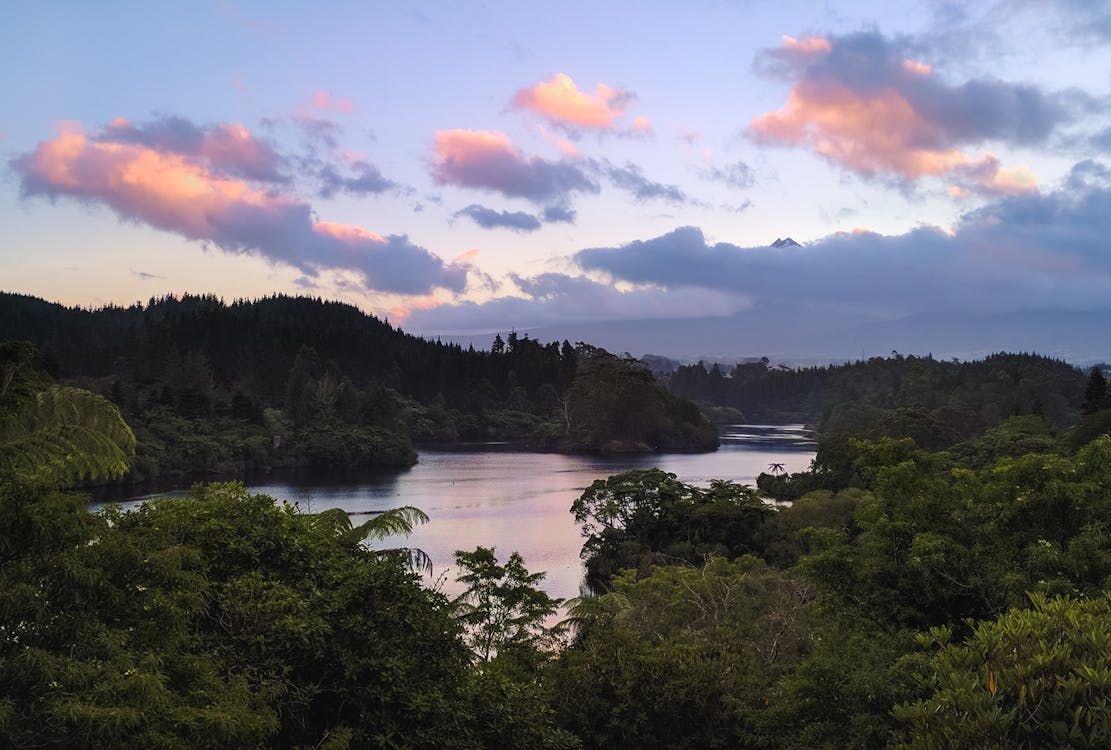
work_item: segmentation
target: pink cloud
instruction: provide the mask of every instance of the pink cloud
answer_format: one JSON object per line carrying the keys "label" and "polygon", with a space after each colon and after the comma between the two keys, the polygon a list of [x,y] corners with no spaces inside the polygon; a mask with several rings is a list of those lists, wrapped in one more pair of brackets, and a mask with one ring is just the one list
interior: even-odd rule
{"label": "pink cloud", "polygon": [[179,153],[133,142],[110,140],[111,127],[97,140],[70,126],[49,140],[40,142],[35,150],[10,162],[21,178],[23,195],[66,196],[111,207],[120,217],[216,246],[227,252],[255,254],[273,262],[291,265],[312,276],[323,269],[346,269],[361,272],[369,289],[423,295],[438,287],[461,291],[466,284],[466,264],[449,264],[400,236],[384,237],[358,226],[316,221],[309,203],[220,172],[212,165],[238,142],[250,141],[250,133],[229,128],[218,132],[213,148]]}
{"label": "pink cloud", "polygon": [[761,140],[804,146],[854,171],[864,174],[894,173],[909,181],[927,175],[940,175],[968,163],[970,158],[954,149],[941,149],[917,144],[930,139],[921,137],[930,126],[897,91],[890,89],[865,97],[843,87],[823,87],[806,82],[795,84],[783,109],[758,116],[751,123],[752,129]]}
{"label": "pink cloud", "polygon": [[469,264],[480,254],[480,248],[472,248],[459,254],[452,262],[458,264]]}
{"label": "pink cloud", "polygon": [[423,296],[410,298],[388,310],[389,316],[397,323],[404,323],[414,311],[423,311],[432,310],[446,304],[446,301],[440,299],[432,294]]}
{"label": "pink cloud", "polygon": [[[102,142],[140,145],[164,154],[174,154],[202,159],[214,170],[226,176],[280,182],[285,179],[281,174],[282,160],[269,144],[257,138],[242,124],[225,122],[201,127],[182,117],[165,117],[143,125],[136,125],[123,116],[116,116],[97,139]],[[69,132],[76,132],[72,126],[62,128]]]}
{"label": "pink cloud", "polygon": [[352,100],[348,98],[342,98],[336,97],[328,92],[322,90],[318,90],[313,93],[311,101],[313,108],[320,110],[332,110],[344,113],[350,113],[353,108]]}
{"label": "pink cloud", "polygon": [[782,38],[784,50],[797,55],[804,56],[814,56],[831,52],[832,47],[831,42],[827,39],[820,37],[810,37],[799,40],[787,35],[783,35]]}
{"label": "pink cloud", "polygon": [[556,125],[596,129],[609,129],[624,114],[626,106],[632,98],[631,93],[599,83],[595,94],[591,95],[580,90],[571,77],[563,73],[556,73],[552,79],[518,91],[512,102],[515,107],[530,110]]}
{"label": "pink cloud", "polygon": [[838,38],[813,37],[801,40],[785,37],[782,47],[764,53],[757,61],[769,72],[794,79],[785,105],[751,119],[750,128],[759,141],[808,149],[850,170],[866,176],[893,176],[909,183],[930,176],[959,179],[962,192],[1015,193],[1036,189],[1037,179],[1028,169],[1004,169],[993,155],[970,153],[967,146],[992,141],[1026,144],[1043,141],[1057,123],[1067,118],[1065,97],[1044,94],[1034,88],[993,81],[971,81],[955,87],[942,81],[929,65],[904,57],[878,33],[864,33]]}
{"label": "pink cloud", "polygon": [[540,203],[564,203],[572,192],[598,192],[598,185],[574,164],[566,161],[549,161],[537,156],[527,156],[513,144],[507,135],[499,131],[467,130],[439,130],[435,135],[430,171],[435,181],[439,184],[496,191],[508,197],[521,197]]}

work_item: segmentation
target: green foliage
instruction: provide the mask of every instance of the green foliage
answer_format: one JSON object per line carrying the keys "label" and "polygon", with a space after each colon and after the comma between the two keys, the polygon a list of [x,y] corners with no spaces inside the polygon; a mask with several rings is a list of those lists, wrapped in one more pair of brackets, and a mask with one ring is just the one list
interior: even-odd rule
{"label": "green foliage", "polygon": [[472,552],[459,551],[455,552],[455,563],[463,571],[456,579],[468,587],[453,603],[457,617],[466,627],[468,644],[479,661],[489,662],[496,656],[504,658],[528,659],[553,644],[554,633],[547,628],[546,621],[552,617],[562,601],[551,597],[536,586],[545,578],[546,573],[529,573],[521,556],[514,551],[504,565],[498,564],[494,548],[478,547]]}
{"label": "green foliage", "polygon": [[[482,742],[473,735],[468,677],[469,655],[444,597],[427,591],[396,557],[379,555],[356,543],[369,526],[348,528],[331,514],[313,517],[246,492],[242,485],[199,485],[189,498],[157,500],[129,513],[87,514],[82,497],[52,495],[7,497],[38,530],[0,568],[0,629],[4,634],[0,670],[8,701],[0,733],[14,747],[76,743],[89,747],[296,747],[330,743],[337,747],[419,746],[468,748]],[[388,524],[394,531],[420,516],[404,509]],[[57,521],[62,506],[70,511]]]}
{"label": "green foliage", "polygon": [[761,556],[770,563],[784,569],[792,567],[801,557],[817,550],[807,542],[814,539],[814,533],[803,533],[810,530],[819,529],[832,531],[838,540],[851,540],[858,532],[854,516],[857,508],[871,499],[870,494],[863,490],[852,488],[837,493],[821,490],[807,494],[787,506],[778,508],[774,514],[768,516],[756,535],[756,545]]}
{"label": "green foliage", "polygon": [[146,305],[86,311],[53,305],[29,297],[0,293],[0,337],[28,338],[44,351],[64,378],[115,400],[138,436],[138,454],[129,481],[195,476],[240,476],[276,468],[380,465],[406,466],[416,462],[412,441],[503,440],[558,450],[711,450],[717,446],[716,432],[693,405],[662,390],[645,370],[590,346],[540,342],[512,332],[497,351],[488,352],[412,337],[348,305],[282,296],[227,304],[212,296],[152,299]]}
{"label": "green foliage", "polygon": [[1111,539],[1105,534],[1111,523],[1111,438],[1100,438],[1073,457],[1033,455],[1000,461],[979,471],[952,468],[947,454],[929,454],[897,441],[885,441],[863,450],[855,465],[872,496],[854,509],[854,521],[860,532],[851,538],[827,539],[825,547],[799,561],[800,569],[840,605],[898,626],[927,627],[942,624],[957,625],[967,618],[986,619],[1023,603],[1028,590],[1056,594],[1095,594],[1111,581]]}
{"label": "green foliage", "polygon": [[[341,544],[356,545],[368,540],[383,540],[392,536],[409,535],[417,525],[427,523],[429,519],[426,513],[413,506],[402,506],[373,514],[370,518],[357,526],[352,523],[350,514],[342,508],[333,508],[314,515],[314,523],[319,529],[332,534]],[[377,554],[397,556],[405,560],[412,570],[431,572],[433,563],[427,554],[416,548],[376,550]]]}
{"label": "green foliage", "polygon": [[574,648],[564,652],[552,669],[556,713],[561,725],[577,734],[586,747],[681,747],[698,748],[759,746],[759,716],[772,703],[774,683],[807,651],[811,596],[800,582],[749,557],[730,562],[717,557],[701,568],[672,566],[656,568],[648,577],[636,579],[630,574],[614,578],[613,592],[575,607],[580,633]]}
{"label": "green foliage", "polygon": [[135,438],[116,407],[105,399],[82,389],[54,385],[42,374],[37,365],[37,353],[29,344],[18,342],[0,342],[0,477],[19,482],[53,486],[65,486],[81,479],[103,479],[121,476],[128,469],[128,459],[134,451]]}
{"label": "green foliage", "polygon": [[1108,393],[1106,380],[1100,367],[1096,366],[1091,368],[1084,395],[1084,401],[1082,408],[1083,414],[1089,414],[1108,407]]}
{"label": "green foliage", "polygon": [[898,706],[894,715],[907,726],[906,748],[951,748],[992,747],[1021,749],[1048,748],[1102,748],[1111,744],[1111,598],[1105,595],[1083,600],[1034,595],[1031,609],[1014,609],[994,620],[972,624],[972,633],[960,643],[951,642],[953,632],[946,627],[932,630],[922,643],[938,647],[920,679],[930,695],[923,700]]}
{"label": "green foliage", "polygon": [[790,750],[840,750],[844,748],[888,748],[898,736],[898,726],[891,715],[891,706],[917,695],[914,682],[903,657],[915,645],[910,631],[890,631],[874,620],[860,620],[838,614],[814,618],[809,634],[809,651],[793,670],[784,675],[775,688],[775,698],[761,722],[762,733],[768,738],[765,746]]}
{"label": "green foliage", "polygon": [[644,452],[660,450],[696,451],[713,450],[718,444],[716,429],[693,405],[673,396],[658,385],[650,372],[639,362],[619,358],[599,349],[580,345],[576,376],[565,396],[564,411],[567,441],[574,447],[611,452]]}
{"label": "green foliage", "polygon": [[669,390],[683,397],[739,411],[747,421],[780,423],[801,422],[817,424],[826,436],[837,433],[871,439],[911,437],[922,449],[939,450],[968,439],[1014,415],[1038,414],[1056,429],[1073,423],[1084,399],[1084,375],[1064,362],[1034,355],[1001,353],[973,362],[941,361],[932,358],[896,355],[834,366],[792,369],[763,362],[739,364],[728,373],[699,364],[679,368],[667,382]]}
{"label": "green foliage", "polygon": [[963,467],[977,469],[986,466],[1006,457],[1016,458],[1033,453],[1045,454],[1056,452],[1059,448],[1058,432],[1039,415],[1012,416],[977,437],[953,446],[950,451],[955,463]]}
{"label": "green foliage", "polygon": [[597,480],[574,501],[571,510],[585,537],[582,554],[587,566],[588,579],[596,587],[604,587],[610,578],[622,568],[633,568],[647,574],[649,566],[674,562],[698,563],[713,554],[736,556],[754,550],[756,532],[766,517],[773,512],[750,488],[730,482],[714,481],[708,490],[679,482],[674,475],[655,469],[630,471],[602,480]]}

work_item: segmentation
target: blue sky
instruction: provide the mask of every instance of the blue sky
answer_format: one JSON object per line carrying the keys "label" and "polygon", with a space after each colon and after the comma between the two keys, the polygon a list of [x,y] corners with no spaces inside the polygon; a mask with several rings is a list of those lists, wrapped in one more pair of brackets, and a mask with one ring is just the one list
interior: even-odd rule
{"label": "blue sky", "polygon": [[[1111,3],[1076,0],[980,2],[386,3],[38,3],[11,9],[0,33],[0,156],[1,288],[73,304],[129,303],[165,293],[212,292],[229,299],[283,292],[343,299],[419,333],[526,329],[583,321],[627,321],[732,315],[756,308],[805,303],[819,311],[884,319],[924,313],[1106,308],[1111,286]],[[769,243],[789,234],[803,247],[771,250]]]}

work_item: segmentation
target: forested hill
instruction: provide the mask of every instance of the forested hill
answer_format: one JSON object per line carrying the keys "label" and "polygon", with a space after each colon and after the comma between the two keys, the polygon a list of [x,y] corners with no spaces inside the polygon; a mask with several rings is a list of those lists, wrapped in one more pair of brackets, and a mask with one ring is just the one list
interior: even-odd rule
{"label": "forested hill", "polygon": [[228,304],[213,296],[164,297],[126,308],[110,306],[92,311],[65,307],[32,297],[0,293],[0,339],[28,340],[39,349],[51,374],[105,395],[119,404],[140,438],[134,478],[204,469],[222,472],[286,465],[408,464],[415,458],[409,441],[515,440],[537,447],[570,450],[710,450],[717,446],[716,432],[692,405],[658,387],[644,368],[584,344],[542,343],[512,332],[488,351],[420,339],[345,304],[308,298],[280,296]]}
{"label": "forested hill", "polygon": [[792,369],[762,361],[738,364],[731,370],[697,364],[678,368],[666,383],[674,394],[727,410],[730,418],[754,421],[814,423],[827,433],[838,432],[877,437],[914,437],[921,447],[939,449],[978,433],[1013,415],[1040,415],[1051,425],[1062,429],[1076,421],[1084,396],[1086,374],[1065,362],[1032,354],[1000,354],[970,363],[896,354],[841,365]]}

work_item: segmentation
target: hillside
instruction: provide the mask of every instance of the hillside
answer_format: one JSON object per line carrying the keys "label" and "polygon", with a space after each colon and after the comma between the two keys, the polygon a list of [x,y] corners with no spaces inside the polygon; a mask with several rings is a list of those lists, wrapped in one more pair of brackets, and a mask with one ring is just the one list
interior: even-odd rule
{"label": "hillside", "polygon": [[[140,439],[132,480],[204,470],[219,473],[239,473],[285,466],[410,465],[415,459],[412,442],[510,440],[535,448],[558,450],[713,450],[717,435],[697,410],[657,386],[639,365],[583,344],[542,343],[514,333],[496,338],[489,352],[417,338],[345,304],[308,298],[280,296],[228,304],[212,296],[151,299],[147,304],[82,311],[22,295],[0,294],[0,339],[28,340],[39,349],[51,374],[103,394],[118,403]],[[622,382],[642,384],[613,394],[610,411],[580,407],[576,400],[596,399],[603,386],[599,380],[616,372]],[[618,414],[648,414],[651,418],[634,423],[614,417]]]}

